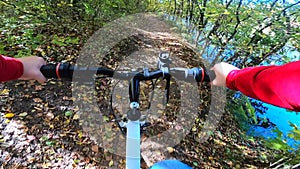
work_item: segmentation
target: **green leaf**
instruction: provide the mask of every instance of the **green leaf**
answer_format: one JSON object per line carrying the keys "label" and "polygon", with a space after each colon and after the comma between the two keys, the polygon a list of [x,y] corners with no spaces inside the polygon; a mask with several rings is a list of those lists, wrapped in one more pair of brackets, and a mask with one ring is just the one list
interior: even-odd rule
{"label": "green leaf", "polygon": [[80,39],[77,37],[75,38],[70,37],[66,38],[65,42],[68,44],[78,44]]}
{"label": "green leaf", "polygon": [[48,136],[45,135],[41,137],[42,142],[43,141],[47,141],[49,139]]}
{"label": "green leaf", "polygon": [[289,122],[289,125],[295,129],[297,130],[298,128],[299,127],[295,124],[291,122]]}
{"label": "green leaf", "polygon": [[282,144],[278,143],[274,142],[276,143],[272,143],[272,147],[277,150],[279,150],[284,146]]}
{"label": "green leaf", "polygon": [[54,146],[52,145],[56,144],[52,141],[46,141],[46,145],[50,146]]}
{"label": "green leaf", "polygon": [[105,116],[103,116],[103,122],[108,122],[109,121],[109,117]]}
{"label": "green leaf", "polygon": [[276,127],[277,128],[273,129],[274,130],[272,131],[276,133],[278,138],[282,138],[283,134],[281,130],[280,130]]}
{"label": "green leaf", "polygon": [[71,111],[66,111],[65,114],[66,117],[69,117],[73,115],[73,112]]}
{"label": "green leaf", "polygon": [[52,43],[57,45],[60,46],[67,46],[65,43],[56,39],[52,40]]}

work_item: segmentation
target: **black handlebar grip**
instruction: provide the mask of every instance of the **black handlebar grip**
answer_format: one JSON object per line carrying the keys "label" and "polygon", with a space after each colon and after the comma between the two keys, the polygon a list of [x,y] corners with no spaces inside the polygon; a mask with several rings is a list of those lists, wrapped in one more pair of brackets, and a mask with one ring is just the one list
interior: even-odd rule
{"label": "black handlebar grip", "polygon": [[199,83],[206,82],[210,82],[214,80],[216,76],[214,71],[212,70],[208,70],[205,68],[204,68],[198,67],[200,68],[196,68],[188,69],[193,72],[191,73],[196,81],[197,82],[201,82]]}
{"label": "black handlebar grip", "polygon": [[74,68],[74,66],[73,66],[68,63],[60,63],[58,64],[51,64],[43,65],[40,70],[45,77],[48,78],[55,78],[64,80],[69,81],[73,80],[72,79]]}
{"label": "black handlebar grip", "polygon": [[216,76],[215,72],[212,70],[208,70],[204,69],[204,77],[203,81],[208,82],[210,82],[214,80]]}
{"label": "black handlebar grip", "polygon": [[43,65],[40,69],[40,70],[42,73],[46,78],[58,78],[56,71],[56,69],[57,65],[55,64],[46,64],[48,65]]}

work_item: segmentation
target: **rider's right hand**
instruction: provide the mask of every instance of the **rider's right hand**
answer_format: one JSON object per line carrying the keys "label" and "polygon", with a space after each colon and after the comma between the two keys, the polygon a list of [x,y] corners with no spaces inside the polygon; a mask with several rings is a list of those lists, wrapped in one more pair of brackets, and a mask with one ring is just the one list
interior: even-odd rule
{"label": "rider's right hand", "polygon": [[229,73],[234,70],[240,70],[240,69],[230,64],[223,62],[216,64],[212,69],[215,73],[216,74],[216,78],[211,82],[211,85],[218,86],[226,87],[226,79]]}

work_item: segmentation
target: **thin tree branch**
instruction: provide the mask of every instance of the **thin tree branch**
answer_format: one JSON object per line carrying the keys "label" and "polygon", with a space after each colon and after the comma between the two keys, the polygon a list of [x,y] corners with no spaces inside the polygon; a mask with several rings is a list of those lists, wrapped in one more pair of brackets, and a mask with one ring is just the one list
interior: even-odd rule
{"label": "thin tree branch", "polygon": [[236,24],[234,28],[234,30],[230,37],[228,38],[228,42],[229,41],[234,37],[237,32],[238,26],[239,26],[241,22],[239,16],[239,11],[242,4],[242,0],[240,0],[235,14],[236,18]]}

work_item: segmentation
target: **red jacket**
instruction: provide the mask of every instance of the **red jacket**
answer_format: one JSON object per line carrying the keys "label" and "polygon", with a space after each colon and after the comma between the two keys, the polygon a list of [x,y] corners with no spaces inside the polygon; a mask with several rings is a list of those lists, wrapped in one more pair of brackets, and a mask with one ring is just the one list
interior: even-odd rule
{"label": "red jacket", "polygon": [[277,106],[289,109],[295,111],[300,111],[300,61],[296,61],[284,65],[278,66],[265,66],[251,67],[240,70],[231,71],[227,77],[226,82],[227,87],[234,90],[239,90],[244,94],[248,96],[262,101]]}
{"label": "red jacket", "polygon": [[18,60],[13,58],[7,57],[0,55],[0,82],[8,81],[9,80],[13,80],[17,79],[23,75],[23,64]]}

